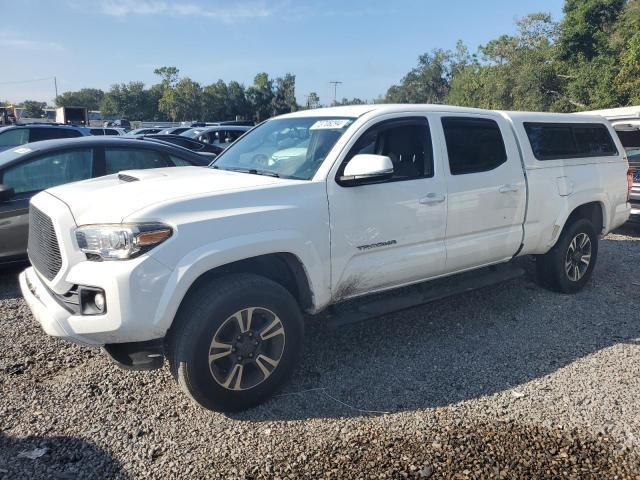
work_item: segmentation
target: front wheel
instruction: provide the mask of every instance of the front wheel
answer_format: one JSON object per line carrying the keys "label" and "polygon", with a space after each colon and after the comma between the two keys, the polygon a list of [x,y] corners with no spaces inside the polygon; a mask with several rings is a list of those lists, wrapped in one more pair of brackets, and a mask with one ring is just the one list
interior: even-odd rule
{"label": "front wheel", "polygon": [[564,293],[575,293],[581,290],[590,279],[596,262],[598,250],[598,236],[591,222],[585,219],[579,219],[566,226],[556,244],[548,253],[537,257],[537,272],[539,281],[545,286],[552,290]]}
{"label": "front wheel", "polygon": [[169,349],[170,368],[184,391],[194,400],[207,409],[226,412],[242,410],[259,404],[271,395],[291,374],[300,356],[303,337],[303,324],[302,315],[296,301],[288,291],[280,285],[263,277],[247,274],[235,274],[218,278],[200,286],[186,298],[175,319],[176,327],[170,334]]}

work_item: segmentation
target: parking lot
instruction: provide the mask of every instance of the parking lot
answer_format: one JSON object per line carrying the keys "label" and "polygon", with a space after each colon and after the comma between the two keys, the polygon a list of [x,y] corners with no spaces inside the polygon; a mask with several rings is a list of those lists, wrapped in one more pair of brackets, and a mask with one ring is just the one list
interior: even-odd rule
{"label": "parking lot", "polygon": [[527,277],[364,323],[333,329],[318,318],[309,319],[303,364],[281,394],[258,408],[231,417],[208,412],[188,402],[166,370],[131,373],[119,370],[102,352],[50,339],[39,328],[19,294],[16,271],[0,275],[0,478],[435,478],[522,477],[637,478],[640,473],[640,272],[640,230],[628,227],[604,238],[593,280],[584,291],[572,297],[551,293],[533,283],[533,261],[523,259]]}

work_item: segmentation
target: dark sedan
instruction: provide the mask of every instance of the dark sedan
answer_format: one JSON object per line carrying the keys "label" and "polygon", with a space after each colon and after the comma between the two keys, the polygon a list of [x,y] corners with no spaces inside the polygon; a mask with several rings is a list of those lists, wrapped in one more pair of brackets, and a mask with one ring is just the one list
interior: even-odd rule
{"label": "dark sedan", "polygon": [[209,160],[212,160],[225,149],[217,145],[213,145],[194,139],[180,135],[172,134],[153,134],[151,135],[145,135],[145,138],[149,139],[149,138],[163,141],[175,144],[200,154],[209,156]]}
{"label": "dark sedan", "polygon": [[25,261],[28,230],[28,207],[31,197],[41,191],[58,185],[116,173],[123,170],[142,169],[177,166],[205,166],[210,162],[210,158],[172,144],[152,139],[106,137],[102,136],[63,140],[52,140],[23,145],[0,153],[0,264]]}

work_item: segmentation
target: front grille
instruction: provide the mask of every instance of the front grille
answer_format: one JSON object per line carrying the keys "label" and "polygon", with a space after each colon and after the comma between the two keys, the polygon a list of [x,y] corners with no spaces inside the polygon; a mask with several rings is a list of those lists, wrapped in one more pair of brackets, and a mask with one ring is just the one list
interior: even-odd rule
{"label": "front grille", "polygon": [[61,268],[62,260],[59,246],[51,219],[37,208],[30,206],[29,221],[28,254],[31,262],[35,269],[47,279],[51,280],[57,275]]}

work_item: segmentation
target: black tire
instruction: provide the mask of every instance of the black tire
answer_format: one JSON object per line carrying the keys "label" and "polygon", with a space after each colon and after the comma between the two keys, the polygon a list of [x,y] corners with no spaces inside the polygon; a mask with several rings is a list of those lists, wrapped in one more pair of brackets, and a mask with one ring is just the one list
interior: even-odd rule
{"label": "black tire", "polygon": [[[304,331],[303,318],[296,300],[284,287],[266,278],[251,274],[232,274],[227,276],[216,278],[199,286],[186,297],[177,314],[168,339],[168,358],[171,371],[181,387],[194,401],[209,410],[228,412],[244,410],[262,402],[290,377],[299,360],[302,350]],[[248,348],[262,349],[268,340],[261,340],[265,330],[254,333],[256,342],[262,342],[258,348],[238,342],[233,354],[225,354],[225,358],[210,362],[210,355],[217,347],[212,346],[212,342],[221,332],[233,327],[234,314],[258,306],[250,315],[257,319],[252,323],[275,322],[267,313],[272,314],[282,323],[276,325],[278,332],[283,331],[268,341],[282,343],[277,346],[281,356],[276,367],[262,360],[261,365],[274,369],[268,374],[263,371],[261,383],[237,390],[244,383],[243,372],[237,373],[226,388],[213,374],[223,376],[228,372],[233,378],[235,365],[241,365],[259,380],[258,358],[262,353],[254,350],[255,356],[250,361],[248,352],[243,360],[238,354]],[[231,365],[227,370],[219,368],[218,362],[227,362]],[[233,333],[231,342],[240,337]],[[239,358],[252,365],[243,365]],[[249,335],[251,328],[241,335]]]}
{"label": "black tire", "polygon": [[[598,251],[598,235],[592,223],[585,219],[578,219],[566,225],[554,247],[547,254],[537,256],[536,263],[538,281],[546,288],[558,292],[570,294],[575,293],[583,289],[585,285],[589,281],[596,263]],[[589,262],[584,272],[571,278],[566,269],[570,268],[566,263],[571,256],[570,253],[572,241],[576,238],[585,238],[581,236],[586,234],[590,243],[590,253]],[[579,260],[575,260],[575,264],[582,265]]]}

